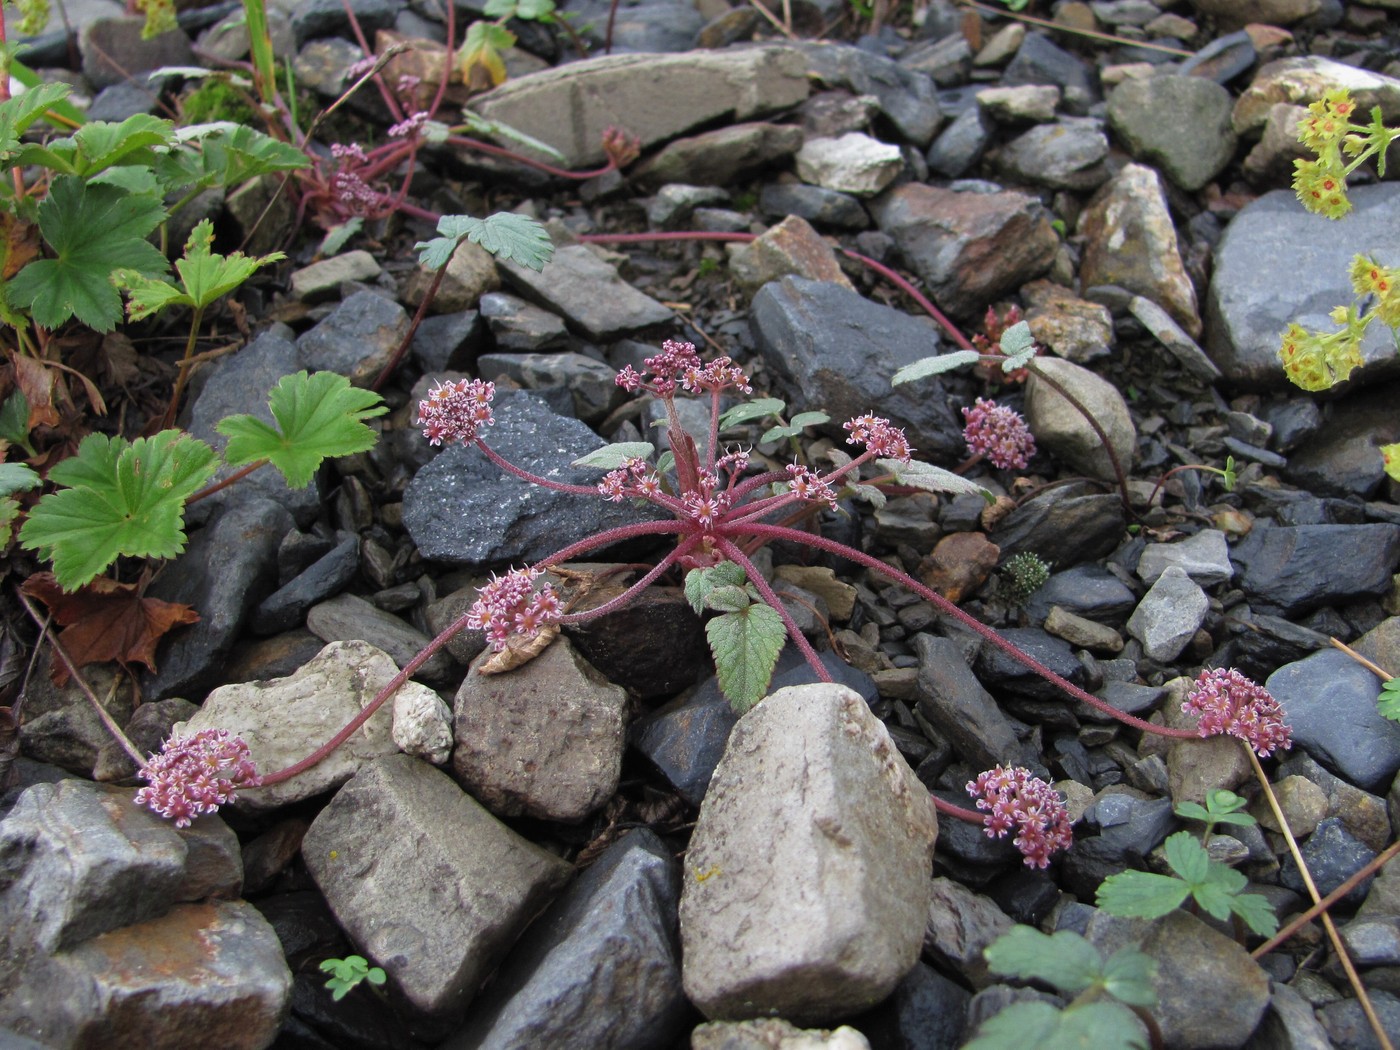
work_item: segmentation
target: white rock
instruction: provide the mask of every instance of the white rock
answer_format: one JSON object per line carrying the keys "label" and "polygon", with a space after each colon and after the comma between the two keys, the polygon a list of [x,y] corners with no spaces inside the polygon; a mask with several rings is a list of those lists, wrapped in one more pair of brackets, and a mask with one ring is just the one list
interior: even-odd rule
{"label": "white rock", "polygon": [[871,1006],[886,997],[917,961],[929,907],[931,863],[938,822],[930,797],[858,693],[837,684],[815,684],[778,689],[739,720],[705,797],[686,860],[680,915],[685,993],[702,1012],[716,1020],[777,1014],[799,1025],[819,1025]]}
{"label": "white rock", "polygon": [[438,696],[429,690],[399,690],[394,699],[392,739],[401,751],[440,766],[448,760],[453,745],[451,709]]}
{"label": "white rock", "polygon": [[890,185],[903,169],[903,160],[899,147],[883,143],[861,132],[851,132],[836,138],[815,138],[806,142],[796,156],[797,173],[803,181],[828,189],[860,196],[874,196]]}
{"label": "white rock", "polygon": [[1180,568],[1198,585],[1205,587],[1228,581],[1233,575],[1225,534],[1221,530],[1207,529],[1178,542],[1148,544],[1143,551],[1137,569],[1138,576],[1147,584],[1154,583],[1168,567],[1175,565]]}

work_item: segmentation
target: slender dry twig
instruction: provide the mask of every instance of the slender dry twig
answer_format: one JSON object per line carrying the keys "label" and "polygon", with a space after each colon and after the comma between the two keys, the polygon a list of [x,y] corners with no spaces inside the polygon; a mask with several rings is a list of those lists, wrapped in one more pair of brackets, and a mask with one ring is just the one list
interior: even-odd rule
{"label": "slender dry twig", "polygon": [[1348,878],[1329,894],[1306,911],[1294,917],[1271,938],[1251,952],[1252,958],[1259,959],[1284,943],[1306,924],[1329,908],[1400,853],[1400,840],[1397,840]]}
{"label": "slender dry twig", "polygon": [[1160,44],[1137,40],[1130,40],[1122,37],[1087,29],[1083,29],[1020,13],[1011,12],[1005,9],[979,3],[974,0],[960,0],[961,6],[967,7],[1060,32],[1121,44],[1136,48],[1142,48],[1185,57],[1191,56],[1193,52]]}
{"label": "slender dry twig", "polygon": [[[1324,910],[1319,913],[1325,930],[1358,1001],[1383,1050],[1395,1050],[1393,1045],[1379,1019],[1329,912]],[[1241,742],[1268,801],[1272,813],[1280,828],[1310,896],[1317,905],[1322,899],[1265,773],[1253,749]]]}
{"label": "slender dry twig", "polygon": [[1394,676],[1390,674],[1335,637],[1330,637],[1330,641],[1332,645],[1344,652],[1379,677],[1384,681],[1390,681]]}

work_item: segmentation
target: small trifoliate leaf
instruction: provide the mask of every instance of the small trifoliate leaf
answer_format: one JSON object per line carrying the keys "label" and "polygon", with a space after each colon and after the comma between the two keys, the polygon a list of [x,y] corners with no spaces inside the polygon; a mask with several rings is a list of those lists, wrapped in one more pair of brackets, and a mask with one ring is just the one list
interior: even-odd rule
{"label": "small trifoliate leaf", "polygon": [[1386,681],[1383,685],[1377,703],[1378,712],[1384,717],[1391,720],[1400,721],[1400,679],[1393,678]]}
{"label": "small trifoliate leaf", "polygon": [[1233,913],[1239,916],[1254,933],[1264,937],[1271,937],[1278,931],[1278,921],[1272,905],[1268,898],[1261,894],[1251,893],[1239,893],[1230,898],[1230,908]]}
{"label": "small trifoliate leaf", "polygon": [[1180,831],[1168,837],[1164,846],[1167,862],[1175,873],[1187,882],[1193,884],[1202,882],[1207,878],[1210,862],[1209,854],[1190,832]]}
{"label": "small trifoliate leaf", "polygon": [[719,420],[719,429],[724,430],[744,422],[780,414],[786,409],[786,403],[781,399],[768,397],[756,399],[736,405],[723,413]]}
{"label": "small trifoliate leaf", "polygon": [[23,546],[52,561],[57,582],[69,592],[90,581],[121,555],[165,559],[180,554],[185,545],[182,517],[184,504],[217,470],[217,457],[208,444],[171,429],[132,442],[93,433],[83,440],[74,456],[50,469],[49,481],[70,487],[45,495],[31,511],[19,535]]}
{"label": "small trifoliate leaf", "polygon": [[1065,929],[1048,936],[1031,926],[1015,925],[985,949],[986,960],[994,973],[1024,980],[1039,979],[1050,984],[1071,998],[1098,982],[1102,976],[1103,965],[1099,951],[1080,934]]}
{"label": "small trifoliate leaf", "polygon": [[1247,884],[1247,877],[1219,862],[1210,861],[1204,878],[1191,884],[1191,893],[1197,904],[1216,919],[1226,919],[1232,910],[1232,900]]}
{"label": "small trifoliate leaf", "polygon": [[21,150],[19,136],[51,107],[66,98],[71,90],[70,84],[50,83],[33,87],[0,103],[0,160],[9,161]]}
{"label": "small trifoliate leaf", "polygon": [[1135,947],[1126,946],[1115,952],[1103,966],[1103,986],[1106,992],[1126,1004],[1150,1009],[1156,1006],[1158,996],[1154,983],[1157,966],[1155,961]]}
{"label": "small trifoliate leaf", "polygon": [[962,350],[946,354],[929,356],[916,361],[897,370],[891,379],[891,386],[897,386],[977,363],[981,356],[976,351]]}
{"label": "small trifoliate leaf", "polygon": [[706,633],[715,661],[720,687],[736,714],[742,715],[758,703],[766,695],[778,657],[786,639],[786,630],[778,613],[766,604],[754,603],[739,611],[725,613],[710,620],[706,625]]}
{"label": "small trifoliate leaf", "polygon": [[649,459],[655,450],[654,446],[647,442],[620,442],[607,445],[573,461],[571,465],[579,467],[591,467],[609,471],[623,467],[632,459]]}
{"label": "small trifoliate leaf", "polygon": [[282,472],[293,489],[308,485],[324,459],[368,450],[374,445],[378,435],[361,420],[381,415],[388,410],[377,393],[352,387],[345,377],[325,371],[309,375],[304,371],[284,377],[269,394],[269,405],[278,429],[250,415],[229,416],[216,424],[216,429],[230,439],[225,450],[225,461],[232,466],[266,459]]}
{"label": "small trifoliate leaf", "polygon": [[697,614],[703,613],[707,595],[716,588],[726,586],[743,586],[747,579],[744,569],[736,563],[725,561],[714,566],[692,569],[687,573],[684,583],[684,594]]}
{"label": "small trifoliate leaf", "polygon": [[20,507],[19,502],[12,498],[0,498],[0,546],[7,546],[12,536],[13,524],[19,513]]}
{"label": "small trifoliate leaf", "polygon": [[14,493],[31,489],[40,484],[42,480],[38,474],[31,468],[24,464],[14,463],[0,463],[0,496],[8,496]]}
{"label": "small trifoliate leaf", "polygon": [[829,421],[830,417],[827,413],[820,411],[809,411],[796,414],[789,420],[789,425],[798,428],[803,428],[820,425]]}
{"label": "small trifoliate leaf", "polygon": [[1008,359],[1002,363],[1003,370],[1008,373],[1025,366],[1034,355],[1035,342],[1027,322],[1021,321],[1006,329],[1002,334],[999,344],[1001,350]]}
{"label": "small trifoliate leaf", "polygon": [[196,225],[187,240],[184,257],[176,261],[175,265],[186,292],[196,307],[206,307],[243,283],[259,268],[285,258],[284,253],[276,252],[261,256],[247,256],[237,250],[227,256],[212,252],[213,223],[206,219]]}
{"label": "small trifoliate leaf", "polygon": [[1113,916],[1128,918],[1155,918],[1168,913],[1181,905],[1190,894],[1190,886],[1181,879],[1140,871],[1126,871],[1106,878],[1099,886],[1096,896],[1097,905]]}

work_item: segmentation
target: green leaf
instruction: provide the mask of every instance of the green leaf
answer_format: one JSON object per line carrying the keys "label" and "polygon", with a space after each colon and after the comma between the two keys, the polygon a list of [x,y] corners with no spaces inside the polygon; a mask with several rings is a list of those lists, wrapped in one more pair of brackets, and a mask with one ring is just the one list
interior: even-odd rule
{"label": "green leaf", "polygon": [[[91,176],[108,168],[126,164],[147,166],[154,163],[156,156],[155,149],[169,145],[173,140],[173,123],[148,114],[136,114],[118,123],[96,121],[87,123],[68,139],[76,148],[70,155],[75,163],[73,174]],[[50,149],[57,150],[65,139],[50,143]]]}
{"label": "green leaf", "polygon": [[517,0],[489,0],[482,9],[483,16],[490,19],[507,19],[516,16]]}
{"label": "green leaf", "polygon": [[684,594],[697,614],[703,613],[707,596],[715,588],[727,586],[742,586],[748,581],[743,568],[736,563],[725,561],[714,566],[697,568],[689,571],[684,579]]}
{"label": "green leaf", "polygon": [[133,321],[146,318],[172,306],[194,307],[193,299],[170,282],[160,278],[147,276],[134,270],[118,269],[112,272],[111,279],[113,286],[127,293],[128,302],[128,319]]}
{"label": "green leaf", "polygon": [[657,473],[663,476],[673,470],[675,463],[674,453],[668,449],[658,458],[656,467]]}
{"label": "green leaf", "polygon": [[224,454],[227,464],[238,465],[266,459],[281,471],[292,488],[307,486],[324,459],[368,450],[374,445],[378,435],[361,420],[381,415],[388,410],[377,393],[353,387],[342,375],[324,371],[309,375],[304,371],[283,377],[269,394],[269,404],[277,429],[250,415],[226,417],[215,428],[230,439]]}
{"label": "green leaf", "polygon": [[1099,886],[1096,896],[1097,905],[1113,916],[1128,918],[1155,918],[1168,913],[1181,905],[1190,894],[1190,886],[1180,879],[1141,871],[1126,871],[1106,878]]}
{"label": "green leaf", "polygon": [[790,426],[801,428],[819,425],[830,421],[830,417],[827,413],[820,411],[806,411],[794,415],[789,422]]}
{"label": "green leaf", "polygon": [[974,350],[959,350],[951,353],[926,357],[898,369],[891,379],[891,386],[897,386],[977,363],[981,356]]}
{"label": "green leaf", "polygon": [[260,267],[285,258],[282,252],[252,258],[238,251],[226,256],[211,252],[214,225],[206,218],[195,226],[186,243],[184,256],[174,263],[184,292],[168,281],[154,280],[124,269],[113,274],[113,283],[129,292],[128,315],[130,320],[144,319],[171,305],[184,305],[202,309],[239,286]]}
{"label": "green leaf", "polygon": [[1219,862],[1210,861],[1205,877],[1191,885],[1191,893],[1198,905],[1215,918],[1223,920],[1228,917],[1232,909],[1232,900],[1248,883],[1244,875]]}
{"label": "green leaf", "polygon": [[1157,1005],[1157,992],[1153,982],[1157,969],[1155,961],[1135,947],[1126,946],[1115,952],[1103,966],[1103,986],[1106,992],[1126,1004],[1151,1009]]}
{"label": "green leaf", "polygon": [[990,494],[979,485],[948,470],[916,460],[904,463],[894,459],[879,459],[876,466],[892,475],[896,483],[925,491],[958,494],[975,494],[987,498]]}
{"label": "green leaf", "polygon": [[1383,683],[1378,700],[1378,712],[1384,717],[1391,720],[1400,721],[1400,679],[1392,678]]}
{"label": "green leaf", "polygon": [[112,329],[121,318],[121,298],[108,279],[114,270],[126,268],[148,275],[164,274],[169,266],[163,254],[144,239],[165,217],[164,207],[155,198],[132,195],[110,186],[86,186],[81,179],[66,175],[55,180],[38,210],[39,229],[57,257],[32,261],[9,282],[7,294],[10,305],[30,310],[37,324],[54,329],[73,317],[101,333]]}
{"label": "green leaf", "polygon": [[706,633],[715,661],[720,687],[736,714],[741,715],[753,707],[766,695],[773,671],[786,637],[786,630],[777,612],[765,604],[755,603],[739,611],[725,613],[710,620],[706,625]]}
{"label": "green leaf", "polygon": [[1165,853],[1168,864],[1179,877],[1189,883],[1196,884],[1206,880],[1210,862],[1209,854],[1190,832],[1182,831],[1169,836],[1165,843]]}
{"label": "green leaf", "polygon": [[712,588],[705,597],[705,608],[723,613],[742,611],[752,604],[753,600],[745,586],[737,585],[725,585]]}
{"label": "green leaf", "polygon": [[76,455],[50,469],[49,481],[69,487],[46,495],[34,507],[20,533],[21,545],[52,561],[56,579],[65,590],[74,590],[99,574],[120,555],[150,558],[170,558],[182,552],[185,544],[182,517],[185,501],[209,479],[217,468],[217,456],[207,444],[173,429],[131,442],[94,433],[83,440]]}
{"label": "green leaf", "polygon": [[[469,110],[464,110],[460,115],[472,134],[503,140],[537,153],[549,162],[563,166],[568,164],[569,160],[556,148],[503,122],[487,120]],[[429,137],[429,128],[435,122],[427,122],[423,127],[424,138]]]}
{"label": "green leaf", "polygon": [[332,227],[325,235],[318,250],[318,255],[325,257],[333,256],[339,253],[353,236],[360,232],[364,221],[362,216],[354,216],[349,219]]}
{"label": "green leaf", "polygon": [[49,109],[66,98],[72,89],[69,85],[61,83],[50,83],[33,87],[7,100],[0,104],[0,161],[10,161],[22,149],[19,136]]}
{"label": "green leaf", "polygon": [[26,491],[41,484],[42,479],[34,470],[26,465],[17,463],[0,463],[0,496],[8,496],[16,492]]}
{"label": "green leaf", "polygon": [[555,11],[556,6],[553,0],[519,0],[516,12],[516,16],[524,20],[543,21],[549,20]]}
{"label": "green leaf", "polygon": [[1049,1003],[1038,1001],[1013,1003],[986,1020],[980,1025],[974,1038],[963,1046],[963,1050],[1027,1050],[1031,1048],[1043,1048],[1059,1026],[1060,1011]]}
{"label": "green leaf", "polygon": [[786,403],[781,399],[768,397],[756,399],[736,405],[723,413],[719,420],[719,430],[725,430],[744,422],[781,414],[786,409]]}
{"label": "green leaf", "polygon": [[573,461],[571,465],[582,467],[591,467],[610,471],[625,466],[628,461],[634,459],[649,459],[655,450],[654,446],[647,442],[620,442],[607,445]]}
{"label": "green leaf", "polygon": [[1029,925],[1015,925],[985,949],[985,956],[990,967],[995,973],[1025,980],[1038,979],[1050,984],[1070,998],[1100,982],[1103,974],[1102,958],[1098,950],[1080,934],[1066,930],[1047,935]]}
{"label": "green leaf", "polygon": [[506,71],[504,62],[499,52],[516,44],[516,37],[503,26],[480,19],[469,26],[461,47],[460,62],[464,81],[469,81],[472,70],[478,65],[486,70],[493,86],[505,81]]}
{"label": "green leaf", "polygon": [[1062,1011],[1045,1002],[1015,1002],[981,1024],[975,1038],[964,1046],[963,1050],[1147,1050],[1145,1029],[1132,1012],[1121,1004],[1101,1000],[1072,1005]]}
{"label": "green leaf", "polygon": [[1240,917],[1253,932],[1264,937],[1271,937],[1278,931],[1278,921],[1272,905],[1267,897],[1261,894],[1249,893],[1239,893],[1232,897],[1230,903],[1231,911]]}
{"label": "green leaf", "polygon": [[1034,354],[1035,341],[1026,321],[1021,321],[1006,329],[1001,335],[999,346],[1008,359],[1002,365],[1004,372],[1010,372],[1024,366]]}
{"label": "green leaf", "polygon": [[14,445],[22,446],[33,456],[34,450],[29,441],[29,422],[30,406],[27,398],[23,391],[17,388],[0,408],[0,438]]}
{"label": "green leaf", "polygon": [[184,127],[176,133],[180,146],[159,158],[156,167],[157,174],[170,189],[192,187],[207,188],[216,186],[233,187],[262,175],[310,167],[310,161],[306,154],[291,144],[279,141],[251,127],[226,121]]}
{"label": "green leaf", "polygon": [[1195,802],[1187,801],[1175,807],[1174,812],[1183,819],[1194,820],[1211,823],[1216,819],[1206,808]]}

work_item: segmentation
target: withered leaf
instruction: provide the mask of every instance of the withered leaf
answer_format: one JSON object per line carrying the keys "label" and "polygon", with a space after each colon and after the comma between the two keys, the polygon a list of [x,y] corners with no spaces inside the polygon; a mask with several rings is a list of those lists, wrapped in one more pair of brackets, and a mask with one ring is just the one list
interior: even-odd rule
{"label": "withered leaf", "polygon": [[[105,578],[99,578],[70,594],[62,591],[51,572],[40,572],[31,576],[22,586],[22,592],[45,603],[62,629],[57,636],[78,667],[88,663],[114,661],[124,665],[138,663],[155,672],[155,649],[164,635],[179,625],[196,623],[201,618],[191,606],[141,596],[136,584],[124,584]],[[54,660],[52,678],[59,687],[67,682],[68,676],[60,661]]]}
{"label": "withered leaf", "polygon": [[512,638],[504,649],[495,653],[479,666],[478,673],[484,675],[501,674],[515,669],[529,662],[541,654],[561,631],[556,624],[547,624],[535,637],[522,641]]}

